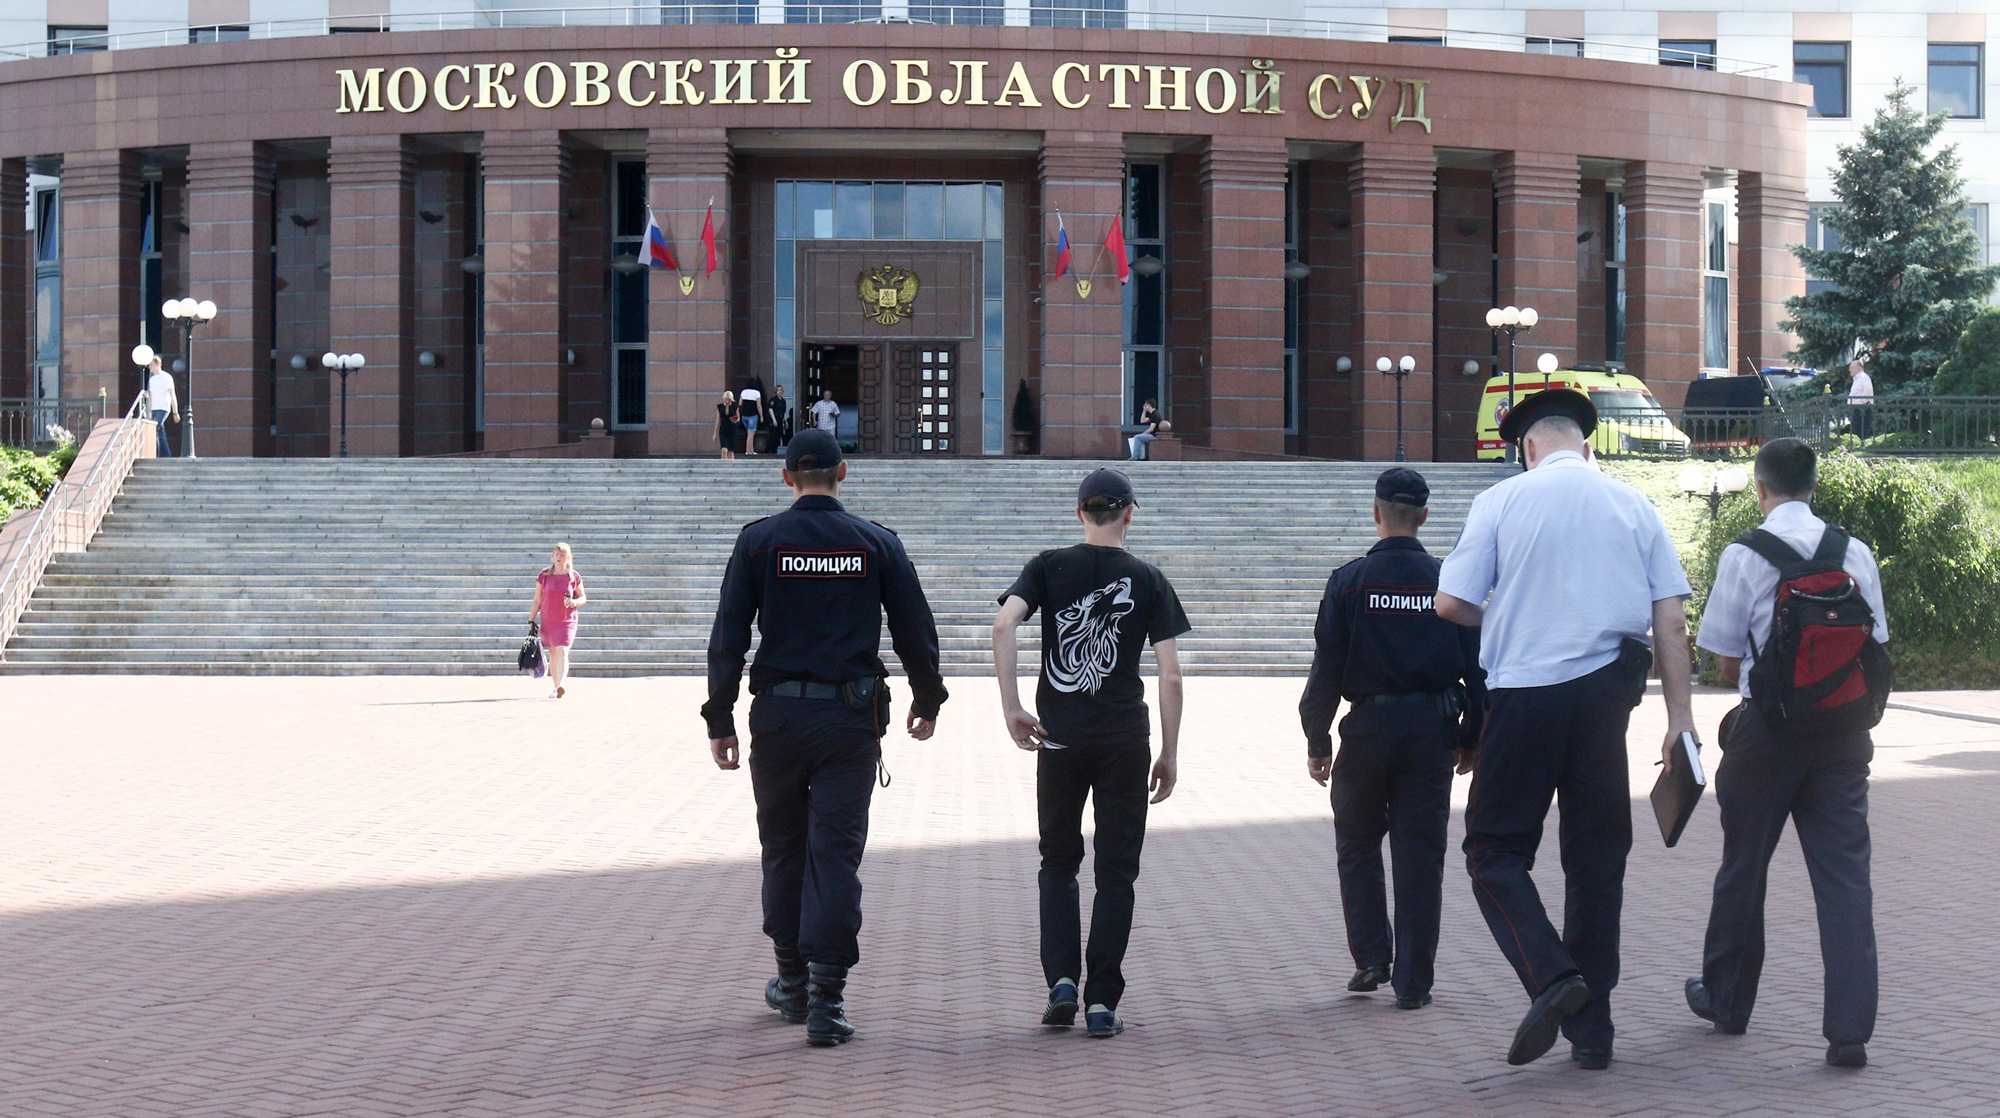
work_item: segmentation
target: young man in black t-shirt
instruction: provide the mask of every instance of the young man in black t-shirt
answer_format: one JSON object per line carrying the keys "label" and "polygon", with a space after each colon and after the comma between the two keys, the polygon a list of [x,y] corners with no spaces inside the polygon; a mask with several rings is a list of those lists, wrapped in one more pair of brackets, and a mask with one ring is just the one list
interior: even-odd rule
{"label": "young man in black t-shirt", "polygon": [[[1037,784],[1041,863],[1039,877],[1042,962],[1051,993],[1042,1024],[1066,1028],[1073,1024],[1079,1002],[1076,978],[1084,969],[1077,877],[1084,851],[1080,822],[1086,797],[1095,800],[1095,896],[1089,941],[1088,976],[1083,992],[1088,1036],[1107,1037],[1124,1030],[1116,1009],[1125,985],[1120,965],[1129,940],[1147,805],[1165,800],[1175,787],[1182,687],[1175,639],[1191,629],[1175,591],[1160,570],[1130,555],[1123,546],[1136,503],[1129,479],[1117,470],[1099,469],[1079,487],[1077,515],[1084,528],[1084,544],[1038,554],[1004,595],[994,627],[994,649],[1007,729],[1019,748],[1038,752]],[[1043,612],[1042,662],[1036,716],[1024,711],[1017,691],[1017,630],[1038,608]],[[1152,641],[1159,673],[1163,749],[1156,761],[1150,753],[1149,715],[1138,667],[1146,641]]]}

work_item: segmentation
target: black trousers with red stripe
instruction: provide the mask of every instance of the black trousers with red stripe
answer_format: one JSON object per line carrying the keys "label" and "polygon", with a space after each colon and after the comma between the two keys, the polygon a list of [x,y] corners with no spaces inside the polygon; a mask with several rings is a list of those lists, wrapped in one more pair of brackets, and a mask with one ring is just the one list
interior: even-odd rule
{"label": "black trousers with red stripe", "polygon": [[[1609,1049],[1613,1036],[1609,996],[1619,978],[1619,938],[1624,874],[1632,837],[1626,738],[1635,689],[1630,672],[1615,663],[1576,679],[1545,687],[1492,689],[1470,790],[1463,847],[1477,902],[1500,948],[1532,998],[1559,978],[1579,973],[1590,986],[1590,1002],[1563,1026],[1564,1035],[1580,1048]],[[1530,876],[1552,798],[1558,799],[1560,856],[1565,878],[1565,925],[1558,935]]]}

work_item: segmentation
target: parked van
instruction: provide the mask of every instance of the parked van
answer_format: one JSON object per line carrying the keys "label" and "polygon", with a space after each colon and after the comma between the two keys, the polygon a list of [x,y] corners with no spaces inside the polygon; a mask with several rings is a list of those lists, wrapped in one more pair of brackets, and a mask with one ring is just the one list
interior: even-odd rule
{"label": "parked van", "polygon": [[1514,403],[1546,388],[1569,388],[1587,393],[1599,413],[1599,425],[1590,442],[1598,455],[1685,455],[1690,445],[1689,437],[1676,426],[1641,379],[1626,373],[1597,369],[1563,369],[1544,375],[1538,371],[1515,374],[1515,390],[1509,398],[1507,374],[1501,373],[1486,381],[1478,419],[1478,460],[1503,460],[1507,446],[1497,435],[1500,422]]}
{"label": "parked van", "polygon": [[1757,376],[1706,377],[1690,384],[1680,419],[1680,427],[1691,436],[1695,453],[1709,454],[1753,451],[1762,445],[1766,436],[1766,410],[1771,403],[1764,380]]}

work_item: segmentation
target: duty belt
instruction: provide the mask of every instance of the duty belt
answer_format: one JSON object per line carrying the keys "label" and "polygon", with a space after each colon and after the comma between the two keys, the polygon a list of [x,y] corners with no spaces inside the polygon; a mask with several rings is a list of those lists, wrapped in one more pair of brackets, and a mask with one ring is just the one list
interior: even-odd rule
{"label": "duty belt", "polygon": [[777,697],[798,698],[816,700],[833,700],[841,698],[840,685],[817,682],[797,680],[787,680],[772,685],[763,693]]}
{"label": "duty belt", "polygon": [[1402,693],[1378,693],[1362,697],[1354,701],[1354,705],[1397,706],[1427,706],[1441,708],[1446,700],[1446,692],[1404,692]]}

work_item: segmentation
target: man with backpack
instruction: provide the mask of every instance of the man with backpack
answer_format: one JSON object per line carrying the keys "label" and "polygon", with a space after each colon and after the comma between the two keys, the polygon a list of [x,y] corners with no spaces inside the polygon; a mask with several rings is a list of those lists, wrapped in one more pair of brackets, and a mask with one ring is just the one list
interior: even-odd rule
{"label": "man with backpack", "polygon": [[1878,1001],[1877,951],[1873,925],[1867,799],[1872,727],[1879,721],[1889,692],[1888,631],[1878,568],[1869,546],[1816,517],[1808,506],[1816,484],[1816,454],[1795,437],[1767,442],[1755,461],[1756,492],[1766,520],[1723,550],[1696,643],[1717,656],[1722,676],[1738,684],[1745,700],[1722,721],[1719,738],[1724,755],[1714,779],[1724,835],[1723,857],[1715,882],[1701,977],[1686,980],[1688,1007],[1724,1034],[1745,1033],[1754,1002],[1765,951],[1763,910],[1769,863],[1788,816],[1794,823],[1814,891],[1825,972],[1823,1021],[1828,1064],[1849,1068],[1865,1067]]}

